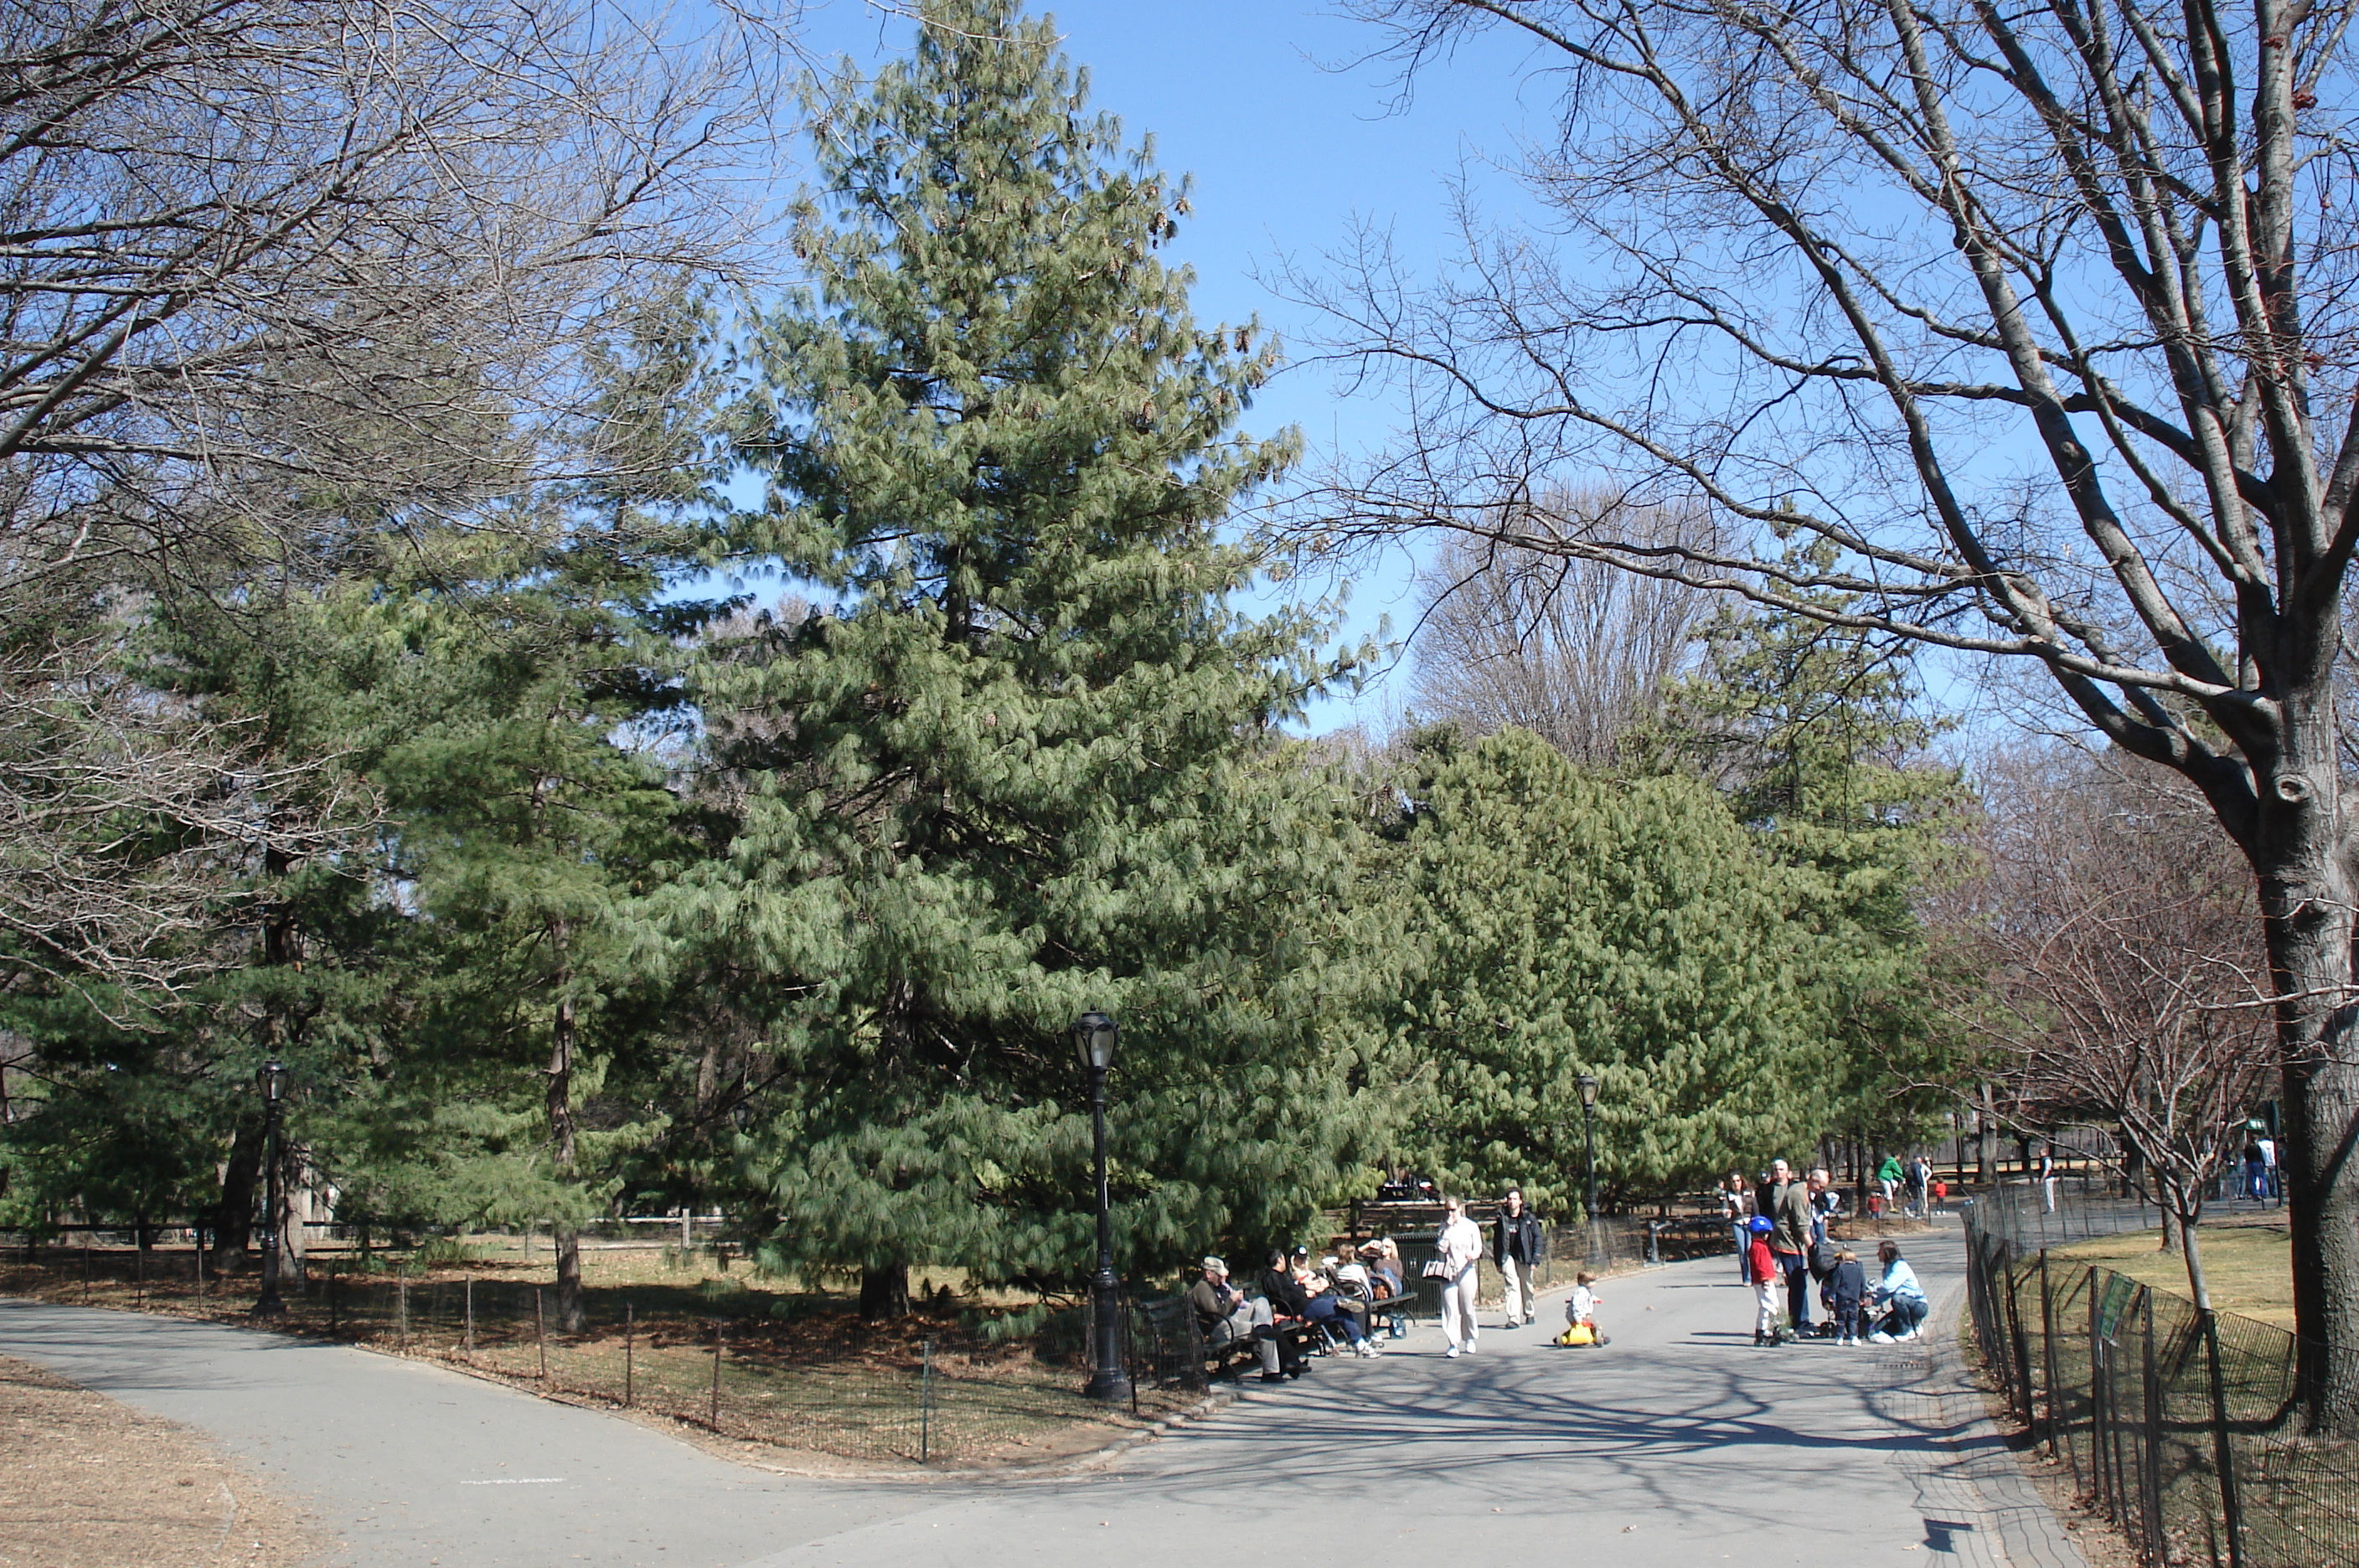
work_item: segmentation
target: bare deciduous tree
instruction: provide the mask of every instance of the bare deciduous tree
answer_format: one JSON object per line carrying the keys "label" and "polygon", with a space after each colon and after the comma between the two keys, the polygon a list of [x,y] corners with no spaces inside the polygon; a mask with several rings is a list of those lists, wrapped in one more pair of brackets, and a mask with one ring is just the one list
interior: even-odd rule
{"label": "bare deciduous tree", "polygon": [[571,0],[0,0],[0,820],[21,830],[12,851],[45,867],[37,896],[0,894],[0,923],[35,953],[148,984],[167,978],[155,949],[184,930],[231,872],[267,849],[299,858],[318,822],[254,806],[263,781],[241,762],[238,734],[125,687],[125,640],[140,607],[160,595],[204,593],[233,611],[284,583],[400,550],[420,519],[508,527],[538,487],[612,471],[636,456],[602,417],[588,358],[612,311],[690,278],[725,277],[762,205],[737,180],[764,168],[775,38],[734,9],[683,42],[660,15]]}
{"label": "bare deciduous tree", "polygon": [[[2354,1039],[2354,845],[2339,762],[2334,671],[2345,578],[2359,535],[2359,326],[2346,0],[2043,0],[2011,9],[1979,0],[1356,0],[1411,71],[1480,27],[1510,28],[1560,72],[1562,114],[1523,168],[1566,241],[1487,233],[1470,216],[1463,263],[1432,286],[1414,285],[1375,239],[1301,290],[1334,312],[1340,351],[1407,388],[1416,439],[1382,463],[1339,476],[1316,507],[1318,531],[1340,548],[1428,528],[1586,559],[1940,647],[2043,668],[2085,723],[2124,751],[2175,769],[2199,789],[2254,877],[2277,1004],[2303,1399],[2319,1426],[2359,1432],[2359,1041]],[[1525,529],[1521,506],[1602,474],[1636,495],[1708,503],[1723,521],[1725,547],[1669,547],[1603,525]],[[1832,562],[1799,569],[1767,535],[1830,540]]]}
{"label": "bare deciduous tree", "polygon": [[[1581,557],[1455,536],[1443,541],[1419,576],[1425,611],[1413,639],[1417,663],[1411,689],[1419,716],[1458,721],[1478,735],[1512,724],[1530,729],[1577,762],[1609,763],[1629,726],[1657,712],[1686,658],[1706,595],[1683,584],[1634,575]],[[1666,536],[1699,540],[1709,525],[1699,508],[1622,526],[1633,534],[1650,525]],[[1600,493],[1552,501],[1546,516],[1588,517],[1616,504],[1614,497]]]}
{"label": "bare deciduous tree", "polygon": [[1988,979],[1964,1022],[1993,1047],[1993,1068],[2010,1087],[2006,1105],[2027,1130],[2084,1120],[2114,1125],[2181,1245],[2190,1289],[2201,1309],[2211,1311],[2199,1229],[2208,1186],[2240,1160],[2244,1117],[2267,1094],[2276,1072],[2266,961],[2233,855],[2190,789],[2143,764],[2063,752],[2013,758],[2011,766],[1984,774],[1989,876],[1973,888],[1978,972]]}

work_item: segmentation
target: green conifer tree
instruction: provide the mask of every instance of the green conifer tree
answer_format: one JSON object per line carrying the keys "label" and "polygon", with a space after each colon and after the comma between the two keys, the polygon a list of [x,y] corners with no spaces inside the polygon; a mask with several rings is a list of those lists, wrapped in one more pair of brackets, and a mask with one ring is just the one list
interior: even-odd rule
{"label": "green conifer tree", "polygon": [[1396,854],[1422,959],[1421,974],[1405,989],[1397,1023],[1406,1048],[1431,1069],[1421,1120],[1436,1173],[1480,1192],[1520,1182],[1536,1204],[1577,1204],[1584,1189],[1587,1150],[1578,1075],[1597,1076],[1597,1167],[1605,1194],[1648,1197],[1702,1183],[1737,1164],[1806,1149],[1819,1129],[1824,1018],[1812,988],[1819,954],[1799,914],[1805,891],[1793,873],[1774,864],[1714,793],[1691,779],[1667,776],[1632,780],[1584,773],[1536,735],[1511,727],[1462,748],[1449,733],[1419,736],[1421,765]]}
{"label": "green conifer tree", "polygon": [[[1673,690],[1665,713],[1641,746],[1659,764],[1697,770],[1717,786],[1769,854],[1801,875],[1805,898],[1798,910],[1821,950],[1816,968],[1832,1049],[1823,1064],[1824,1132],[1854,1135],[1885,1148],[1925,1137],[1936,1097],[1924,1087],[1945,1075],[1956,1044],[1933,1004],[1932,953],[1917,909],[1927,886],[1951,873],[1964,789],[1958,770],[1929,762],[1926,750],[1948,725],[1929,710],[1909,650],[1886,646],[1865,633],[1782,612],[1724,606],[1702,630],[1700,668]],[[1801,572],[1825,572],[1835,563],[1832,546],[1815,539],[1791,549],[1788,562]],[[1837,612],[1850,606],[1845,596],[1826,593],[1820,601]]]}
{"label": "green conifer tree", "polygon": [[746,349],[757,376],[737,451],[768,475],[766,505],[730,523],[741,556],[775,559],[832,606],[711,666],[702,693],[721,757],[744,782],[744,817],[724,868],[682,902],[681,927],[767,979],[783,1097],[751,1133],[747,1168],[777,1218],[768,1250],[777,1262],[859,1269],[869,1316],[900,1311],[911,1263],[961,1264],[985,1278],[1071,1282],[1090,1266],[1086,1119],[1068,1027],[1093,1006],[1121,1020],[1114,1107],[1119,1245],[1150,1257],[1301,1223],[1381,1127],[1377,1106],[1353,1101],[1348,1038],[1368,975],[1347,829],[1320,778],[1277,755],[1270,728],[1321,679],[1300,617],[1250,621],[1225,607],[1252,564],[1215,531],[1239,496],[1281,470],[1293,448],[1228,433],[1274,360],[1248,329],[1200,329],[1187,311],[1188,275],[1160,262],[1186,194],[1086,103],[1048,27],[1002,0],[939,0],[923,7],[915,54],[865,84],[847,76],[814,96],[823,191],[799,211],[794,241],[814,289],[758,325]]}

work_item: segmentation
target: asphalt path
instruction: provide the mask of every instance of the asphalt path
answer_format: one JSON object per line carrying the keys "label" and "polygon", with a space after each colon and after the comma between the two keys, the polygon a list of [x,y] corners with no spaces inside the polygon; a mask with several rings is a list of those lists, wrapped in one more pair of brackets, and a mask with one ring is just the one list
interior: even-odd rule
{"label": "asphalt path", "polygon": [[1603,1283],[1608,1347],[1562,1350],[1548,1343],[1562,1296],[1543,1298],[1541,1323],[1507,1332],[1487,1317],[1477,1356],[1450,1361],[1429,1327],[1373,1361],[1330,1357],[1299,1382],[1261,1390],[1099,1465],[1049,1475],[838,1481],[786,1476],[739,1465],[630,1421],[545,1400],[431,1365],[212,1324],[0,1300],[0,1348],[136,1406],[209,1432],[312,1512],[334,1543],[321,1568],[948,1568],[1289,1559],[1388,1562],[1426,1552],[1505,1561],[1571,1552],[1586,1568],[1845,1563],[2080,1568],[1964,1389],[1952,1345],[1961,1244],[1954,1225],[1909,1247],[1938,1305],[1926,1342],[1888,1346],[1751,1345],[1751,1300],[1727,1258],[1676,1265]]}

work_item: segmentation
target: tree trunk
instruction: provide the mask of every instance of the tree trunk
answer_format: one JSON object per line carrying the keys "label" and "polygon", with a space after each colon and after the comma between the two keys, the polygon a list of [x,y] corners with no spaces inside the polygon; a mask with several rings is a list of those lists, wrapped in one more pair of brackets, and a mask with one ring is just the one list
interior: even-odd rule
{"label": "tree trunk", "polygon": [[243,1262],[251,1243],[256,1203],[256,1192],[267,1149],[263,1124],[258,1120],[239,1127],[227,1159],[220,1196],[212,1220],[212,1255],[209,1267],[221,1273]]}
{"label": "tree trunk", "polygon": [[[2256,758],[2256,800],[2245,846],[2255,873],[2276,995],[2286,1119],[2280,1160],[2286,1184],[2297,1338],[2297,1384],[2313,1432],[2359,1436],[2359,1176],[2350,1159],[2359,1127],[2359,1062],[2353,1059],[2353,887],[2344,861],[2332,667],[2340,629],[2332,615],[2322,618],[2314,649],[2292,648],[2279,701],[2277,755]],[[2307,651],[2310,680],[2295,681]]]}
{"label": "tree trunk", "polygon": [[908,1315],[909,1309],[908,1265],[898,1263],[863,1270],[858,1312],[863,1322],[875,1323],[897,1319]]}
{"label": "tree trunk", "polygon": [[2183,1192],[2174,1192],[2172,1195],[2182,1242],[2182,1259],[2192,1296],[2200,1311],[2208,1314],[2212,1308],[2199,1234],[2201,1201],[2200,1187],[2192,1197]]}
{"label": "tree trunk", "polygon": [[1986,1192],[1995,1188],[1998,1131],[1995,1110],[1995,1096],[1992,1084],[1985,1083],[1979,1088],[1979,1126],[1976,1152],[1978,1185]]}
{"label": "tree trunk", "polygon": [[[561,992],[556,1005],[547,1092],[547,1111],[552,1136],[552,1167],[560,1184],[570,1184],[577,1174],[576,1125],[571,1100],[571,1083],[574,1062],[577,1022],[572,999]],[[578,1230],[569,1214],[551,1221],[551,1237],[557,1262],[557,1320],[561,1333],[581,1334],[585,1321]],[[561,956],[565,940],[565,922],[552,922],[551,933]],[[560,985],[567,985],[571,976],[560,974]]]}
{"label": "tree trunk", "polygon": [[281,1211],[277,1218],[277,1231],[279,1240],[281,1291],[287,1294],[303,1294],[307,1286],[305,1223],[298,1217],[300,1185],[308,1162],[308,1146],[283,1139],[280,1178]]}
{"label": "tree trunk", "polygon": [[2352,925],[2344,878],[2338,870],[2314,878],[2284,870],[2260,877],[2276,988],[2287,1000],[2279,1019],[2286,1122],[2280,1154],[2289,1231],[2297,1335],[2297,1379],[2313,1431],[2359,1435],[2359,1181],[2349,1158],[2354,1134],[2359,1134],[2359,1063],[2352,1061],[2353,1008],[2332,1003],[2352,978]]}

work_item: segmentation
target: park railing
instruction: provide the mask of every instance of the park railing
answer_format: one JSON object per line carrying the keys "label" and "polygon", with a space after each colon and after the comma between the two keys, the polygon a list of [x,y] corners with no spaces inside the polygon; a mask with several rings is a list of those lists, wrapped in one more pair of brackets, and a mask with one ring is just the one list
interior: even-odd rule
{"label": "park railing", "polygon": [[2201,1312],[2190,1299],[2056,1249],[2075,1241],[2150,1228],[2158,1221],[2155,1208],[2093,1192],[2047,1198],[2035,1188],[2003,1190],[1967,1207],[1968,1291],[1973,1325],[1984,1361],[2010,1413],[2066,1465],[2082,1499],[2117,1523],[2150,1564],[2211,1563],[2222,1568],[2320,1568],[2325,1564],[2359,1564],[2359,1443],[2304,1435],[2295,1382],[2295,1335],[2274,1325],[2232,1313]]}
{"label": "park railing", "polygon": [[[1095,1445],[1111,1434],[1076,1430],[1150,1417],[1173,1405],[1172,1392],[1147,1366],[1137,1403],[1112,1408],[1082,1397],[1085,1340],[1076,1313],[1024,1340],[996,1341],[962,1323],[917,1318],[867,1326],[844,1311],[775,1315],[794,1298],[704,1286],[585,1286],[581,1323],[561,1323],[556,1289],[510,1281],[353,1272],[332,1262],[288,1285],[281,1330],[446,1362],[537,1391],[647,1411],[729,1437],[862,1459],[940,1464],[1025,1461]],[[49,1247],[0,1253],[0,1292],[231,1322],[247,1322],[256,1289],[251,1273],[227,1280],[200,1276],[191,1253]]]}

